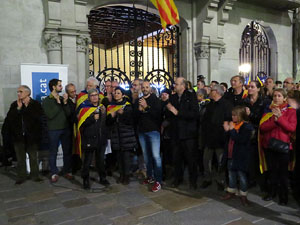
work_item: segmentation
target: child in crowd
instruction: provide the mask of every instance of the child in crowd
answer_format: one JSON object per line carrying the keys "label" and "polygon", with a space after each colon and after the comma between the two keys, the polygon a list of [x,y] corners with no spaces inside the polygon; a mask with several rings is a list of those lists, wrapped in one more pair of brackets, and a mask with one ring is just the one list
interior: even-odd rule
{"label": "child in crowd", "polygon": [[250,161],[251,145],[251,139],[253,128],[251,124],[246,121],[248,121],[245,107],[241,106],[235,106],[232,111],[232,122],[229,123],[227,122],[224,123],[224,128],[227,133],[229,138],[228,140],[227,151],[224,153],[227,159],[227,163],[229,178],[229,186],[227,190],[228,193],[221,200],[227,200],[233,198],[238,192],[237,179],[239,179],[239,191],[240,199],[243,205],[246,206],[249,204],[247,197],[248,186],[247,173]]}

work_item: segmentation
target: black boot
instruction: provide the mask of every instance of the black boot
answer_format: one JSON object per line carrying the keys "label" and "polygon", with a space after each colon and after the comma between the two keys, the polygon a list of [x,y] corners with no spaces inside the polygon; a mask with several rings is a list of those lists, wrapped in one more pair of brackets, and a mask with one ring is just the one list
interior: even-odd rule
{"label": "black boot", "polygon": [[130,182],[130,176],[129,175],[125,175],[122,182],[123,185],[128,185]]}
{"label": "black boot", "polygon": [[110,185],[109,181],[104,177],[105,178],[100,178],[100,182],[99,183],[107,187],[108,186]]}
{"label": "black boot", "polygon": [[90,185],[89,178],[83,178],[83,188],[87,190],[90,189]]}
{"label": "black boot", "polygon": [[117,184],[122,183],[123,183],[124,179],[124,176],[122,174],[117,178],[116,183],[119,183]]}

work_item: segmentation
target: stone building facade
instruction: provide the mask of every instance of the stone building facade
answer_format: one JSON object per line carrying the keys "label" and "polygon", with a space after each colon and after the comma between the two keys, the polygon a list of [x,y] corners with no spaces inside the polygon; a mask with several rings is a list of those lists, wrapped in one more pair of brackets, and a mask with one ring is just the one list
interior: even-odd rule
{"label": "stone building facade", "polygon": [[[239,61],[239,51],[242,33],[249,22],[256,20],[273,33],[272,41],[274,46],[271,77],[281,80],[288,76],[293,76],[299,80],[298,71],[299,60],[298,55],[299,49],[299,17],[297,7],[300,7],[300,0],[267,0],[263,1],[253,0],[175,0],[180,16],[180,74],[195,83],[198,73],[206,76],[208,81],[215,80],[228,82],[231,76],[238,73]],[[0,1],[0,27],[1,31],[0,40],[0,121],[4,118],[12,101],[16,99],[16,88],[21,84],[20,69],[20,63],[61,64],[69,64],[69,75],[68,80],[76,84],[79,90],[84,87],[85,80],[88,75],[88,45],[91,41],[89,33],[87,16],[92,9],[108,5],[117,5],[132,6],[133,1],[128,0],[34,0],[27,1],[17,0],[13,1]],[[158,13],[147,0],[134,0],[135,7]]]}

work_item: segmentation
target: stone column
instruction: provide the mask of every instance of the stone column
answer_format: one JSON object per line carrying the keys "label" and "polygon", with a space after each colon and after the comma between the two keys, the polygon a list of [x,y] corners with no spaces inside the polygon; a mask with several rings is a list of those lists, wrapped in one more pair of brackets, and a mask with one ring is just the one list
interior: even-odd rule
{"label": "stone column", "polygon": [[44,37],[45,39],[45,43],[47,47],[48,55],[48,63],[51,64],[61,64],[61,58],[62,40],[61,35],[60,35],[57,33],[45,33]]}
{"label": "stone column", "polygon": [[77,47],[77,66],[78,80],[78,84],[77,82],[78,89],[83,89],[85,86],[85,80],[86,80],[88,76],[87,71],[88,63],[88,59],[87,55],[88,51],[88,44],[90,43],[90,39],[88,36],[84,35],[79,35],[81,36],[78,36],[76,41]]}
{"label": "stone column", "polygon": [[194,47],[197,64],[197,75],[203,75],[207,78],[206,81],[209,82],[210,82],[210,78],[209,63],[209,59],[210,53],[209,46],[201,43],[196,43]]}

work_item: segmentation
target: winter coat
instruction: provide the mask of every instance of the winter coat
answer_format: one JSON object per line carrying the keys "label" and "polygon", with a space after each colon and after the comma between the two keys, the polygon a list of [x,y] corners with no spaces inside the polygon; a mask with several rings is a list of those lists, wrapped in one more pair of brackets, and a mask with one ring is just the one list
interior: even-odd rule
{"label": "winter coat", "polygon": [[232,156],[232,164],[230,168],[227,169],[232,170],[238,170],[246,172],[248,171],[249,165],[251,162],[251,150],[252,152],[251,145],[251,137],[254,131],[253,126],[249,123],[244,122],[244,123],[240,128],[238,132],[234,129],[230,130],[231,131],[226,132],[227,137],[226,140],[226,150],[224,156],[225,159],[229,158],[228,157],[228,144],[230,139],[234,142]]}
{"label": "winter coat", "polygon": [[149,132],[156,131],[160,132],[161,118],[161,108],[160,101],[156,96],[155,94],[151,94],[148,98],[145,98],[146,101],[148,106],[144,111],[139,111],[138,109],[139,105],[139,101],[136,101],[134,105],[134,111],[136,120],[137,118],[138,124],[137,122],[138,132],[146,133]]}
{"label": "winter coat", "polygon": [[107,144],[107,132],[105,123],[106,119],[106,114],[102,114],[100,111],[100,116],[98,120],[95,120],[94,117],[95,113],[92,113],[82,124],[80,130],[81,128],[81,139],[82,147],[83,151],[86,151],[100,149],[102,145],[103,146]]}
{"label": "winter coat", "polygon": [[232,108],[232,104],[223,97],[218,101],[211,101],[206,107],[206,111],[203,120],[203,124],[202,129],[204,137],[203,140],[205,141],[205,145],[210,148],[224,148],[225,140],[225,132],[223,127],[224,121],[231,121]]}
{"label": "winter coat", "polygon": [[[279,118],[276,122],[275,119],[274,115],[271,117],[266,121],[260,125],[260,129],[262,137],[262,147],[266,149],[268,148],[268,143],[271,138],[275,138],[284,142],[289,143],[290,143],[290,138],[292,133],[296,131],[297,121],[296,110],[287,106],[281,109],[282,114]],[[290,145],[291,150],[292,149],[292,145]]]}
{"label": "winter coat", "polygon": [[17,109],[17,101],[12,103],[6,118],[8,128],[13,142],[25,141],[24,140],[25,137],[28,143],[33,142],[37,144],[41,141],[42,135],[42,123],[43,110],[39,102],[35,100],[31,99],[27,107],[23,104],[20,110]]}
{"label": "winter coat", "polygon": [[[115,150],[119,151],[120,150],[124,151],[131,150],[135,149],[137,146],[137,142],[135,133],[134,129],[133,118],[133,112],[132,105],[125,105],[123,114],[116,113],[116,117],[112,117],[110,113],[107,117],[107,124],[110,130],[111,144],[113,150],[115,151]],[[123,101],[125,102],[121,102],[120,105],[124,105],[126,102],[126,100]],[[111,103],[114,104],[119,104],[117,103]]]}
{"label": "winter coat", "polygon": [[198,104],[197,99],[195,92],[192,92],[188,90],[185,90],[181,97],[180,102],[178,94],[171,95],[169,101],[178,111],[178,115],[175,116],[172,112],[168,112],[171,124],[170,131],[171,129],[171,138],[174,140],[180,139],[181,140],[195,138],[197,138],[197,123],[199,112]]}

